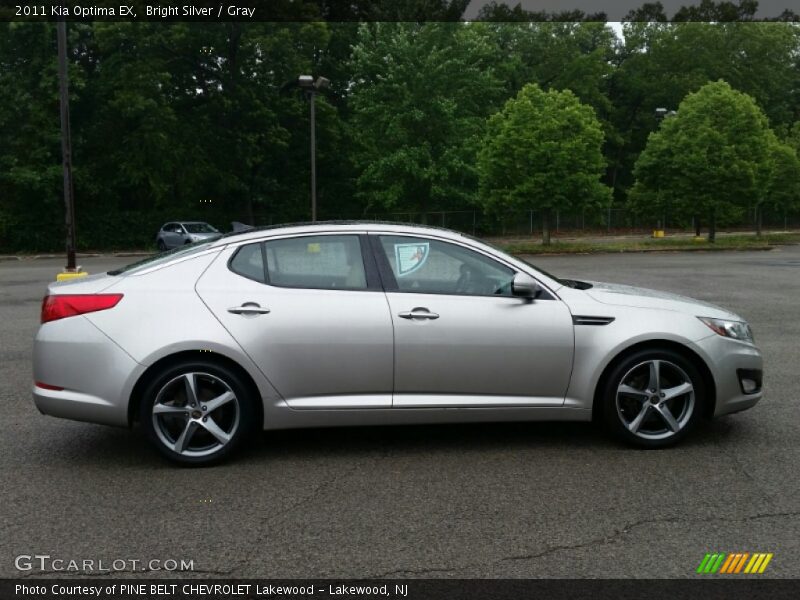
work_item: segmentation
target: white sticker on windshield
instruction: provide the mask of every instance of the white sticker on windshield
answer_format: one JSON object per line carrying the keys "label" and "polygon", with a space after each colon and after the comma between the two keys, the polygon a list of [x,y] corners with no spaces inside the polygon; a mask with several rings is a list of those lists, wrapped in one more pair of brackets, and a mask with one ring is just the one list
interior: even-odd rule
{"label": "white sticker on windshield", "polygon": [[394,244],[395,254],[398,276],[405,276],[417,270],[424,264],[428,257],[429,251],[429,243],[408,243],[404,244]]}

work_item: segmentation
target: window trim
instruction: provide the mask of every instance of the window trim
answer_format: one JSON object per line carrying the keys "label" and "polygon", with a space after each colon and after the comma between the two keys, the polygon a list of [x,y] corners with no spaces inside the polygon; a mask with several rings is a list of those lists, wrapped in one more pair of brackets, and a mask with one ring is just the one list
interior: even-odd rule
{"label": "window trim", "polygon": [[[455,297],[465,297],[503,299],[521,299],[521,297],[513,295],[481,294],[456,294],[445,292],[404,290],[400,289],[388,258],[380,240],[381,237],[404,237],[438,242],[455,246],[465,250],[473,252],[487,259],[497,263],[511,270],[516,276],[521,270],[475,248],[447,239],[423,236],[401,232],[370,232],[369,236],[373,253],[375,255],[384,289],[387,293],[437,295]],[[534,277],[542,288],[542,293],[536,300],[551,300],[555,298],[547,287],[543,285]]]}
{"label": "window trim", "polygon": [[[305,233],[268,238],[241,244],[237,248],[228,260],[227,266],[229,271],[237,275],[266,286],[284,289],[317,290],[326,291],[365,292],[384,291],[375,258],[369,247],[369,236],[360,232],[346,232],[318,233]],[[308,286],[281,285],[271,281],[268,267],[266,245],[267,243],[311,237],[315,238],[326,237],[338,237],[355,237],[359,245],[366,282],[366,288],[339,288]],[[259,281],[231,269],[231,262],[242,247],[256,243],[261,246],[262,258],[264,273],[264,281]]]}

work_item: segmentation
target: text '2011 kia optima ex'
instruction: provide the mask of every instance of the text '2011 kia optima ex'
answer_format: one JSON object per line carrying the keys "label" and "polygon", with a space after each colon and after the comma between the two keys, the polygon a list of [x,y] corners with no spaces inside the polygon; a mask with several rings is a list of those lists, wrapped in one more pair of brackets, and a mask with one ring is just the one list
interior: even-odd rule
{"label": "text '2011 kia optima ex'", "polygon": [[653,448],[671,445],[685,436],[700,419],[752,408],[762,396],[762,360],[747,323],[728,310],[673,294],[625,286],[559,279],[467,236],[441,229],[378,223],[323,223],[253,230],[181,248],[108,273],[49,285],[34,349],[34,400],[41,412],[53,416],[124,426],[139,422],[162,454],[181,463],[205,464],[229,455],[253,430],[320,426],[535,420],[589,421],[595,416],[627,443]]}

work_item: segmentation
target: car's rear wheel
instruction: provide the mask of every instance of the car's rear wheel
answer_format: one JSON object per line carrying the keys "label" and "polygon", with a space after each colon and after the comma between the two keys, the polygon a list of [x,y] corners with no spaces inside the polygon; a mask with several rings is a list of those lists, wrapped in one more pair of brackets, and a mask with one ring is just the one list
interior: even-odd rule
{"label": "car's rear wheel", "polygon": [[605,383],[603,412],[606,423],[615,434],[626,442],[645,448],[658,448],[673,445],[687,435],[701,416],[705,399],[705,389],[702,378],[696,367],[681,354],[667,349],[641,351],[624,358],[613,369]]}
{"label": "car's rear wheel", "polygon": [[140,421],[148,435],[160,452],[173,461],[188,465],[205,465],[214,463],[228,456],[246,439],[256,426],[257,414],[252,394],[236,372],[212,362],[192,361],[170,367],[154,378],[145,390],[140,408]]}
{"label": "car's rear wheel", "polygon": [[157,243],[158,251],[163,252],[167,250],[166,244],[163,240],[159,239]]}

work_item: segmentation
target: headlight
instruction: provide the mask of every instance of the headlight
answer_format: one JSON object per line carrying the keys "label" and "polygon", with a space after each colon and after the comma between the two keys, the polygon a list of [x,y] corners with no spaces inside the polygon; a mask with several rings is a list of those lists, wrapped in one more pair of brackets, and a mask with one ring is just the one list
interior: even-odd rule
{"label": "headlight", "polygon": [[716,333],[722,336],[750,343],[754,343],[754,339],[751,328],[748,323],[741,321],[736,321],[705,317],[698,317],[700,320]]}

